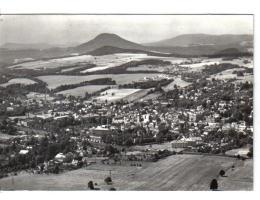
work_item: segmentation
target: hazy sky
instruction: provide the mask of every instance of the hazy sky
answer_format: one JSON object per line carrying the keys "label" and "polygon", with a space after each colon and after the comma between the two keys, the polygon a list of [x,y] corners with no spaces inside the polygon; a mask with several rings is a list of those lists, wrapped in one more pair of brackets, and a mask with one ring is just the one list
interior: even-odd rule
{"label": "hazy sky", "polygon": [[124,38],[132,41],[141,43],[157,41],[170,38],[181,34],[194,33],[217,34],[253,34],[253,15],[166,15],[82,15],[22,15],[18,16],[14,15],[2,15],[0,18],[0,44],[9,42],[24,43],[34,43],[67,44],[80,43],[85,42],[93,38],[100,33],[114,33],[119,35]]}

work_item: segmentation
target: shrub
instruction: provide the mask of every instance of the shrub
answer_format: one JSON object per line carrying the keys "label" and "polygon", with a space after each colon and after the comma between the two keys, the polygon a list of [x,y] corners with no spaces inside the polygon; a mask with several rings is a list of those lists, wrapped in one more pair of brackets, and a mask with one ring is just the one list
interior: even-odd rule
{"label": "shrub", "polygon": [[94,186],[93,181],[89,181],[88,183],[88,187],[90,190],[94,190]]}
{"label": "shrub", "polygon": [[248,157],[251,158],[253,157],[253,148],[252,146],[249,150],[249,152],[247,154]]}
{"label": "shrub", "polygon": [[111,177],[108,177],[104,179],[105,183],[107,184],[111,184],[112,182],[112,181]]}
{"label": "shrub", "polygon": [[224,170],[220,170],[219,175],[223,177],[225,175],[225,171]]}
{"label": "shrub", "polygon": [[213,179],[210,184],[210,189],[213,190],[217,190],[218,188],[218,183],[216,179]]}

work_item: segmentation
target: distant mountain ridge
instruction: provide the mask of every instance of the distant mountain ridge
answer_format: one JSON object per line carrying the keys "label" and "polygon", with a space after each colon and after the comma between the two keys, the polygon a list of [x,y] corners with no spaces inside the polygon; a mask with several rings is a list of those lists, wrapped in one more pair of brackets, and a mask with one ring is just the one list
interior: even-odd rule
{"label": "distant mountain ridge", "polygon": [[253,35],[249,35],[245,34],[241,35],[226,34],[220,35],[198,34],[184,34],[172,38],[150,43],[144,44],[145,46],[170,47],[175,47],[180,46],[178,47],[198,46],[206,45],[208,46],[234,44],[239,44],[242,46],[246,43],[251,43],[252,45],[253,39]]}
{"label": "distant mountain ridge", "polygon": [[32,49],[46,49],[54,47],[55,46],[45,43],[6,43],[2,45],[1,44],[0,48],[4,49],[13,50],[22,50],[27,49],[25,50]]}
{"label": "distant mountain ridge", "polygon": [[40,43],[5,43],[0,46],[0,49],[13,50],[28,50],[32,49],[39,50],[43,50],[55,48],[66,48],[72,45],[70,44],[58,44]]}
{"label": "distant mountain ridge", "polygon": [[99,55],[104,55],[118,53],[143,53],[151,55],[168,57],[170,56],[187,57],[215,55],[219,54],[223,56],[238,55],[253,55],[253,35],[220,35],[194,34],[181,35],[173,38],[153,43],[145,44],[146,46],[127,40],[115,34],[107,33],[101,33],[93,39],[80,45],[68,47],[62,47],[46,44],[26,44],[8,43],[0,47],[0,64],[4,65],[12,63],[15,59],[29,58],[38,59],[44,59],[84,54]]}
{"label": "distant mountain ridge", "polygon": [[[233,35],[229,34],[221,35],[195,34],[187,34],[178,36],[170,39],[164,40],[154,43],[145,44],[146,46],[136,43],[132,42],[121,37],[115,34],[107,33],[102,33],[91,40],[87,42],[73,48],[75,52],[83,53],[92,52],[97,55],[99,54],[106,55],[104,54],[119,53],[121,52],[126,53],[126,49],[130,52],[145,51],[157,51],[160,53],[166,53],[182,55],[208,55],[216,53],[225,49],[236,48],[238,52],[246,52],[248,47],[251,47],[253,43],[253,35]],[[115,47],[114,49],[111,47]]]}

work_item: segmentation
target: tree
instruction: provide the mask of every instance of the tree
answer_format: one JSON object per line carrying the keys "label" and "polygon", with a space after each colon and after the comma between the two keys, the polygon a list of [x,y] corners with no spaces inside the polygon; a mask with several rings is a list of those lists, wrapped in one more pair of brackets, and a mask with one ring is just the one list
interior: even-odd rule
{"label": "tree", "polygon": [[56,143],[52,143],[54,144],[49,144],[47,148],[46,157],[47,160],[49,160],[53,158],[54,158],[55,154],[56,156],[58,152],[59,154],[60,149],[60,145]]}
{"label": "tree", "polygon": [[253,157],[253,147],[250,147],[249,152],[247,154],[248,157],[251,158]]}
{"label": "tree", "polygon": [[119,152],[116,148],[111,145],[107,145],[105,148],[104,153],[109,153],[107,154],[112,155]]}
{"label": "tree", "polygon": [[112,182],[112,181],[111,177],[106,177],[104,180],[106,184],[111,184]]}
{"label": "tree", "polygon": [[64,162],[69,163],[71,163],[73,159],[74,156],[73,153],[69,152],[70,153],[67,153],[65,158],[64,161]]}
{"label": "tree", "polygon": [[133,142],[131,138],[128,138],[125,143],[126,146],[129,146],[133,145]]}
{"label": "tree", "polygon": [[83,161],[79,161],[77,165],[79,168],[83,167],[84,164]]}
{"label": "tree", "polygon": [[59,166],[57,164],[54,169],[54,173],[57,174],[59,174]]}
{"label": "tree", "polygon": [[218,183],[216,179],[213,179],[210,184],[210,189],[213,190],[217,190],[218,188]]}
{"label": "tree", "polygon": [[90,190],[94,190],[95,189],[94,186],[93,181],[89,181],[88,183],[88,187]]}
{"label": "tree", "polygon": [[237,76],[244,76],[244,73],[241,71],[237,71]]}
{"label": "tree", "polygon": [[225,171],[224,170],[220,170],[219,175],[223,177],[225,175]]}

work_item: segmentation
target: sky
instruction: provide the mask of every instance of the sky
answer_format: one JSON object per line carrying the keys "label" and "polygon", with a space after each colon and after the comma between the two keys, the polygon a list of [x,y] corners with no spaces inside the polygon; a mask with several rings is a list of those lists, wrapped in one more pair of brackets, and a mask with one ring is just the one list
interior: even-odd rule
{"label": "sky", "polygon": [[57,44],[70,45],[83,43],[92,39],[100,33],[113,33],[133,42],[146,43],[167,39],[183,34],[199,33],[210,34],[253,34],[253,15],[0,15],[0,45],[10,42],[17,43],[40,43]]}

